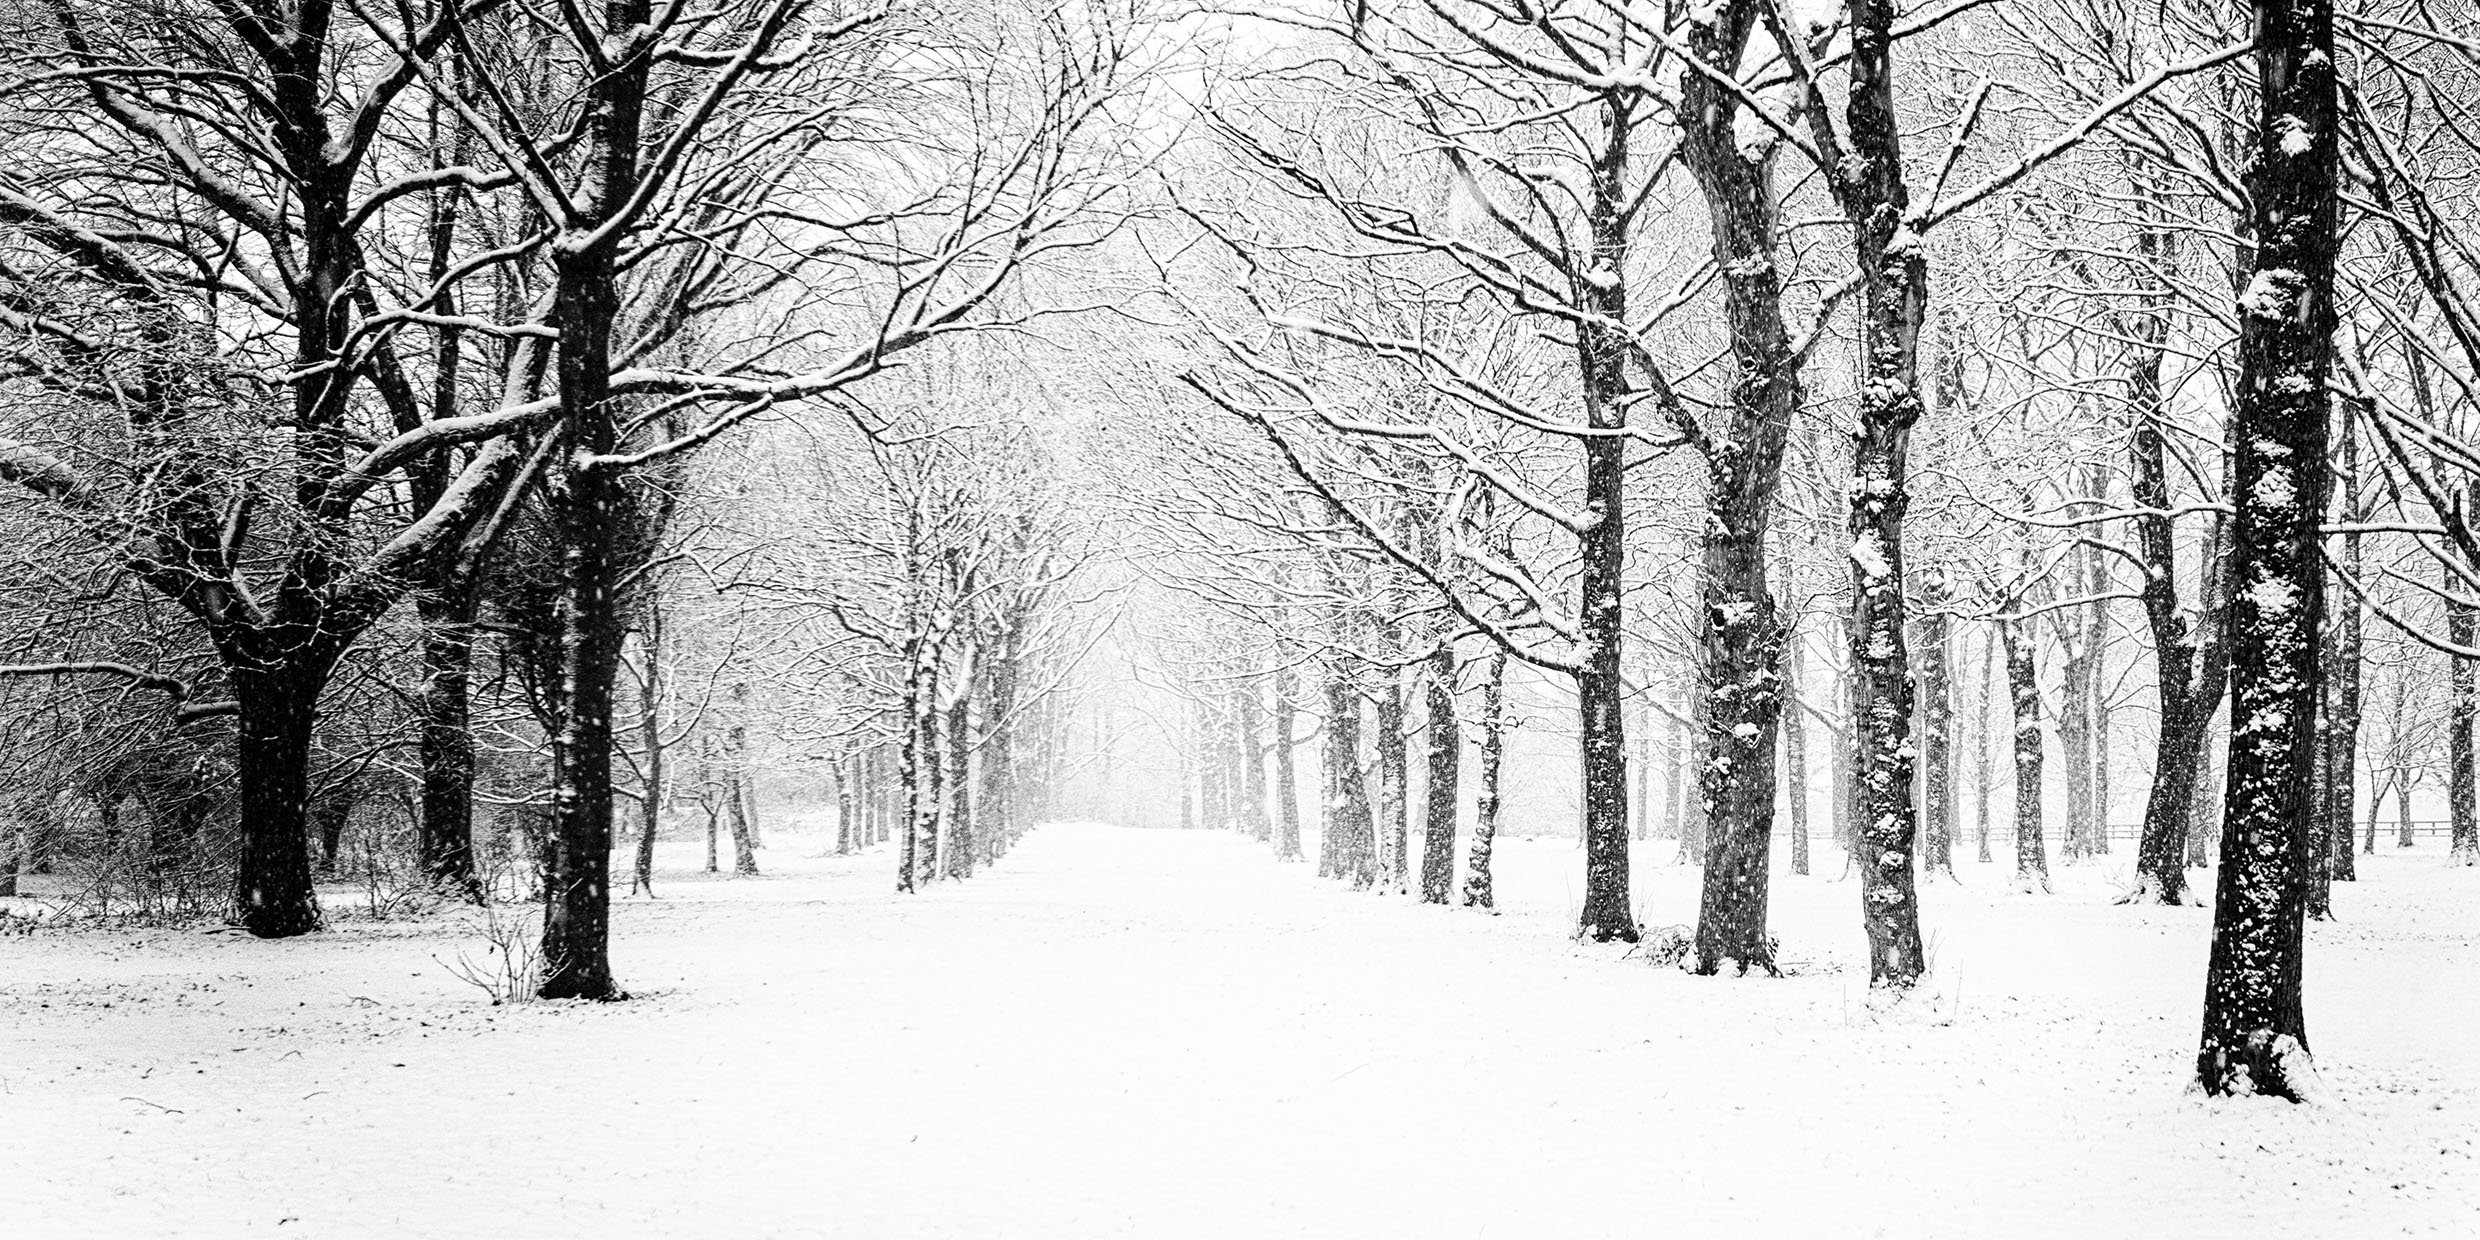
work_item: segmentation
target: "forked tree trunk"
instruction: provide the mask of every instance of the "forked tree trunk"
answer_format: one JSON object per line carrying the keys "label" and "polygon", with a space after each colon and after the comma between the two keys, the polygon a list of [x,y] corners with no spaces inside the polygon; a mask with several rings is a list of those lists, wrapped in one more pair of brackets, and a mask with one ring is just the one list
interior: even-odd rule
{"label": "forked tree trunk", "polygon": [[2324,510],[2337,216],[2336,52],[2331,0],[2254,0],[2259,121],[2247,175],[2254,252],[2241,269],[2253,273],[2242,295],[2235,428],[2231,745],[2197,1077],[2208,1094],[2261,1093],[2298,1099],[2314,1091],[2314,1079],[2301,996],[2311,734],[2320,676],[2316,638],[2325,612],[2319,529]]}
{"label": "forked tree trunk", "polygon": [[2218,536],[2207,536],[2204,555],[2203,616],[2193,617],[2180,604],[2177,586],[2178,559],[2171,521],[2161,389],[2161,343],[2167,328],[2155,315],[2140,324],[2149,346],[2129,372],[2128,385],[2136,417],[2130,440],[2130,493],[2142,513],[2133,520],[2145,569],[2140,598],[2153,641],[2159,711],[2153,782],[2148,791],[2139,841],[2136,885],[2130,900],[2175,905],[2189,902],[2185,867],[2207,756],[2209,730],[2223,691],[2227,647],[2213,613],[2221,592],[2215,585]]}
{"label": "forked tree trunk", "polygon": [[760,872],[755,857],[756,840],[752,822],[748,814],[742,773],[736,768],[726,768],[724,798],[725,817],[733,847],[735,876],[755,876]]}
{"label": "forked tree trunk", "polygon": [[1443,644],[1430,660],[1426,694],[1427,728],[1425,828],[1420,890],[1423,903],[1447,904],[1453,887],[1462,735],[1454,692],[1458,663],[1451,646]]}
{"label": "forked tree trunk", "polygon": [[[608,956],[614,686],[621,650],[618,546],[628,514],[618,468],[601,460],[613,453],[621,411],[611,391],[612,341],[621,317],[617,285],[621,231],[604,225],[627,206],[639,183],[638,155],[651,57],[633,56],[594,79],[586,89],[578,148],[581,171],[572,218],[553,254],[559,432],[567,450],[553,454],[545,491],[561,555],[550,828],[546,859],[541,998],[625,998],[613,979]],[[643,26],[651,18],[649,0],[608,0],[603,17],[614,35]]]}
{"label": "forked tree trunk", "polygon": [[2408,848],[2413,846],[2415,825],[2411,799],[2413,786],[2406,771],[2405,778],[2398,780],[2395,787],[2395,797],[2398,833],[2398,848]]}
{"label": "forked tree trunk", "polygon": [[1493,651],[1483,689],[1480,784],[1476,805],[1476,822],[1466,868],[1463,896],[1466,907],[1494,909],[1492,858],[1501,805],[1501,778],[1508,723],[1505,693],[1505,677],[1509,656],[1502,650]]}

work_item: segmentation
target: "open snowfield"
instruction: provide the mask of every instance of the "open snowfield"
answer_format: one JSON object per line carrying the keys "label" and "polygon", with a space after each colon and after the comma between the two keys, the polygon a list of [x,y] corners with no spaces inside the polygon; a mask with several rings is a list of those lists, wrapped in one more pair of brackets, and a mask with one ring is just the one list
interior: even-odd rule
{"label": "open snowfield", "polygon": [[[2363,882],[2336,889],[2340,921],[2312,928],[2308,1021],[2330,1099],[2319,1107],[2187,1097],[2208,928],[2206,911],[2109,907],[2123,865],[2062,867],[2057,895],[2018,896],[1984,866],[1924,899],[1938,972],[1930,995],[1882,1016],[1867,1005],[1853,882],[1777,875],[1774,924],[1801,976],[1703,980],[1564,937],[1579,860],[1572,841],[1509,841],[1502,847],[1502,918],[1346,892],[1219,834],[1047,826],[992,872],[906,899],[891,893],[892,852],[821,858],[818,838],[777,834],[758,880],[709,879],[679,850],[656,901],[618,904],[613,959],[638,998],[626,1004],[493,1006],[437,963],[472,945],[470,914],[383,925],[351,918],[304,942],[161,929],[0,937],[0,1228],[13,1237],[1318,1237],[1859,1236],[2324,1237],[2480,1234],[2480,871],[2445,869],[2440,849],[2362,859]],[[1650,925],[1692,921],[1695,878],[1663,843],[1641,846],[1637,885]]]}

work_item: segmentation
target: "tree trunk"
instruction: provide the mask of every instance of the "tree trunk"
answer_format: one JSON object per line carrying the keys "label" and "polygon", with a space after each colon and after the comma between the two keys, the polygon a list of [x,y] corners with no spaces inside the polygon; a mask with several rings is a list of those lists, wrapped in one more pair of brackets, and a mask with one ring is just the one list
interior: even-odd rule
{"label": "tree trunk", "polygon": [[[2355,597],[2346,596],[2333,629],[2333,658],[2326,676],[2327,712],[2329,727],[2327,805],[2327,841],[2331,880],[2356,881],[2354,834],[2357,780],[2363,707],[2360,671],[2363,657],[2361,608]],[[2344,535],[2344,570],[2357,578],[2361,570],[2361,535]],[[2344,454],[2346,475],[2357,477],[2347,443]]]}
{"label": "tree trunk", "polygon": [[958,880],[971,878],[978,853],[975,816],[970,777],[971,732],[970,723],[971,694],[961,685],[956,697],[945,712],[949,807],[945,849],[947,877]]}
{"label": "tree trunk", "polygon": [[476,902],[484,896],[475,868],[473,845],[473,788],[476,766],[470,707],[475,589],[469,581],[461,581],[442,590],[417,595],[417,609],[421,620],[423,681],[420,698],[420,858],[425,874],[436,887]]}
{"label": "tree trunk", "polygon": [[308,786],[316,699],[325,679],[323,669],[281,664],[263,669],[234,668],[233,685],[238,704],[237,772],[240,792],[241,849],[234,900],[236,921],[250,934],[264,938],[287,937],[320,929],[321,916],[313,887],[308,830]]}
{"label": "tree trunk", "polygon": [[1637,750],[1631,766],[1630,824],[1633,840],[1640,843],[1646,841],[1655,818],[1650,804],[1653,763],[1653,711],[1650,707],[1639,712],[1638,726],[1630,733]]}
{"label": "tree trunk", "polygon": [[1427,713],[1426,798],[1424,848],[1421,872],[1421,899],[1423,903],[1447,904],[1454,884],[1457,813],[1462,738],[1454,692],[1458,664],[1452,647],[1443,643],[1430,660],[1426,704]]}
{"label": "tree trunk", "polygon": [[1501,804],[1501,776],[1508,723],[1505,695],[1505,676],[1509,657],[1504,650],[1493,651],[1483,689],[1480,786],[1476,804],[1476,824],[1466,868],[1464,902],[1467,907],[1494,909],[1492,857]]}
{"label": "tree trunk", "polygon": [[2311,721],[2321,680],[2316,639],[2325,611],[2319,529],[2324,507],[2337,213],[2336,67],[2331,0],[2254,0],[2259,113],[2253,160],[2248,166],[2252,276],[2241,298],[2240,363],[2233,422],[2236,443],[2232,558],[2232,732],[2198,1075],[2208,1094],[2261,1093],[2298,1099],[2315,1088],[2301,995]]}
{"label": "tree trunk", "polygon": [[658,596],[650,587],[641,598],[640,640],[647,667],[640,682],[641,693],[640,743],[643,753],[641,768],[640,830],[633,859],[631,895],[653,897],[652,878],[656,841],[659,834],[665,791],[665,740],[662,729],[661,708],[664,698],[662,605]]}
{"label": "tree trunk", "polygon": [[[925,748],[926,730],[924,724],[925,677],[921,667],[927,659],[917,650],[910,653],[911,672],[907,678],[902,710],[895,804],[890,806],[891,817],[900,814],[901,822],[889,825],[901,830],[897,891],[904,893],[916,892],[922,868],[921,823],[925,813],[922,790],[924,769],[930,757]],[[712,830],[710,825],[710,873],[712,869]]]}
{"label": "tree trunk", "polygon": [[1296,676],[1288,664],[1276,674],[1274,685],[1273,732],[1276,801],[1275,842],[1278,861],[1302,860],[1300,811],[1298,793],[1295,734],[1296,710],[1293,694],[1296,687]]}
{"label": "tree trunk", "polygon": [[[2388,785],[2385,779],[2375,779],[2371,794],[2369,818],[2365,830],[2364,852],[2374,856],[2377,847],[2379,820],[2381,815],[2383,801]],[[2379,773],[2372,771],[2372,778]]]}
{"label": "tree trunk", "polygon": [[756,840],[753,824],[748,814],[742,773],[735,767],[727,767],[725,774],[724,801],[725,816],[733,847],[734,863],[733,873],[737,877],[756,876],[760,873],[755,856]]}
{"label": "tree trunk", "polygon": [[1711,735],[1708,713],[1710,708],[1709,679],[1700,656],[1692,660],[1692,689],[1688,695],[1689,721],[1684,730],[1681,769],[1684,779],[1683,801],[1685,808],[1679,827],[1679,863],[1701,867],[1705,864],[1713,819],[1704,774],[1712,760]]}
{"label": "tree trunk", "polygon": [[1016,769],[1017,689],[1020,676],[1017,639],[1012,631],[1001,656],[991,663],[985,688],[983,725],[978,755],[982,774],[978,831],[983,843],[981,860],[993,862],[1012,846],[1021,829],[1020,813],[1022,794]]}
{"label": "tree trunk", "polygon": [[1624,694],[1627,437],[1628,359],[1636,341],[1628,333],[1627,282],[1630,219],[1637,205],[1626,179],[1633,125],[1606,103],[1601,141],[1585,174],[1587,270],[1612,276],[1579,282],[1585,316],[1576,321],[1575,343],[1584,420],[1597,433],[1581,439],[1583,511],[1591,516],[1579,534],[1576,656],[1585,875],[1579,931],[1598,941],[1636,941],[1640,934],[1631,905]]}
{"label": "tree trunk", "polygon": [[1904,634],[1904,521],[1908,506],[1908,435],[1922,412],[1917,364],[1918,339],[1928,302],[1927,258],[1920,237],[1913,231],[1893,94],[1894,5],[1891,0],[1851,0],[1850,82],[1845,109],[1853,162],[1835,188],[1854,233],[1863,297],[1861,356],[1866,359],[1852,447],[1848,521],[1852,578],[1853,747],[1863,808],[1855,825],[1873,986],[1908,986],[1925,969],[1912,864],[1918,834],[1912,792],[1914,751],[1909,734],[1914,700]]}
{"label": "tree trunk", "polygon": [[1790,852],[1790,868],[1793,875],[1806,876],[1811,873],[1811,842],[1809,836],[1809,796],[1807,726],[1801,696],[1806,677],[1795,625],[1786,641],[1784,700],[1781,725]]}
{"label": "tree trunk", "polygon": [[705,874],[720,873],[719,847],[723,806],[723,790],[717,775],[712,738],[702,738],[700,748],[698,801],[705,820]]}
{"label": "tree trunk", "polygon": [[[2471,659],[2449,655],[2450,704],[2447,719],[2448,743],[2448,793],[2450,828],[2450,864],[2468,866],[2480,864],[2480,780],[2475,779],[2474,720],[2480,713],[2480,671]],[[2462,595],[2460,586],[2449,585],[2446,609],[2448,643],[2468,649],[2480,635],[2480,616],[2473,607],[2452,600]],[[2410,780],[2406,772],[2396,784],[2402,809],[2398,847],[2411,848],[2413,840],[2409,803]]]}
{"label": "tree trunk", "polygon": [[1227,828],[1230,824],[1226,771],[1221,760],[1222,731],[1220,713],[1207,701],[1199,701],[1194,708],[1198,720],[1196,750],[1192,759],[1198,771],[1199,811],[1203,826],[1210,830]]}
{"label": "tree trunk", "polygon": [[1991,842],[1992,804],[1996,787],[1992,740],[1995,732],[1992,711],[1994,703],[1993,683],[2000,674],[2001,659],[1996,648],[1998,643],[1994,630],[1984,642],[1981,662],[1974,679],[1974,711],[1973,766],[1975,790],[1975,821],[1976,861],[1984,865],[1993,862]]}
{"label": "tree trunk", "polygon": [[1355,889],[1367,889],[1377,881],[1374,826],[1360,765],[1360,695],[1349,677],[1339,670],[1329,670],[1325,683],[1324,764],[1326,791],[1323,830],[1333,854],[1332,876],[1349,880]]}
{"label": "tree trunk", "polygon": [[2041,702],[2031,629],[2033,620],[2001,621],[2012,707],[2016,838],[2015,881],[2019,890],[2050,890],[2043,827],[2044,744],[2040,724]]}
{"label": "tree trunk", "polygon": [[1917,655],[1920,669],[1923,783],[1923,873],[1952,875],[1952,837],[1956,796],[1953,753],[1954,716],[1949,657],[1951,621],[1945,608],[1950,598],[1943,569],[1934,568],[1924,575],[1924,613],[1920,621],[1921,647]]}
{"label": "tree trunk", "polygon": [[2192,869],[2207,865],[2211,846],[2219,841],[2223,783],[2222,772],[2216,769],[2216,737],[2212,721],[2208,720],[2200,740],[2203,750],[2199,760],[2196,801],[2191,809],[2185,864]]}
{"label": "tree trunk", "polygon": [[1729,416],[1722,435],[1707,445],[1707,518],[1702,531],[1700,630],[1707,742],[1714,756],[1700,771],[1709,820],[1695,948],[1697,973],[1711,975],[1730,960],[1742,974],[1752,966],[1775,972],[1767,926],[1771,843],[1778,790],[1775,765],[1782,701],[1784,630],[1767,577],[1767,537],[1790,420],[1805,398],[1785,321],[1771,143],[1743,144],[1738,137],[1740,98],[1720,83],[1735,80],[1760,8],[1751,2],[1726,5],[1717,21],[1690,23],[1690,51],[1707,70],[1681,75],[1681,151],[1706,203],[1712,260],[1723,274],[1724,312],[1734,369]]}
{"label": "tree trunk", "polygon": [[347,777],[328,791],[325,796],[314,799],[311,814],[316,826],[320,855],[319,874],[332,877],[337,873],[343,835],[348,828],[357,799],[356,780]]}
{"label": "tree trunk", "polygon": [[1378,828],[1384,890],[1402,895],[1410,891],[1408,835],[1409,774],[1403,685],[1400,674],[1390,671],[1377,698],[1375,742],[1379,779]]}
{"label": "tree trunk", "polygon": [[1670,747],[1666,793],[1670,811],[1663,826],[1663,833],[1669,838],[1680,840],[1684,851],[1691,818],[1696,817],[1699,798],[1693,764],[1694,737],[1702,735],[1690,722],[1674,719],[1670,727]]}
{"label": "tree trunk", "polygon": [[939,677],[934,669],[925,679],[918,720],[920,764],[918,774],[920,782],[911,828],[915,837],[916,881],[924,887],[935,881],[941,872],[946,765],[940,739],[941,711],[937,704]]}
{"label": "tree trunk", "polygon": [[2052,613],[2062,630],[2068,630],[2063,665],[2058,731],[2065,778],[2066,819],[2062,841],[2062,858],[2071,860],[2089,853],[2094,821],[2091,793],[2093,785],[2092,756],[2092,694],[2095,678],[2092,662],[2097,652],[2075,628],[2080,628],[2079,617],[2069,613]]}
{"label": "tree trunk", "polygon": [[855,849],[854,796],[854,780],[850,767],[858,761],[839,756],[830,766],[836,789],[837,821],[836,856],[849,855]]}
{"label": "tree trunk", "polygon": [[1252,676],[1233,694],[1240,764],[1241,826],[1252,840],[1267,842],[1272,838],[1272,824],[1267,808],[1267,782],[1265,770],[1265,709],[1259,694],[1259,679]]}

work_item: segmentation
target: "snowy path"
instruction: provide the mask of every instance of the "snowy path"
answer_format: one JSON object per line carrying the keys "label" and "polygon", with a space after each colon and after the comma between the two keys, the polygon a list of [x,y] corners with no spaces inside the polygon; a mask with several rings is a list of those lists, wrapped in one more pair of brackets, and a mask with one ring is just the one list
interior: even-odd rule
{"label": "snowy path", "polygon": [[[991,874],[904,900],[886,892],[889,855],[804,860],[815,840],[779,838],[760,881],[671,874],[663,900],[620,907],[614,957],[637,1002],[490,1008],[435,964],[460,944],[452,924],[355,924],[294,944],[174,931],[0,938],[0,1216],[24,1236],[1508,1237],[1809,1235],[1977,1236],[2475,1235],[2480,1216],[2480,876],[2426,857],[2376,857],[2311,948],[2310,1018],[2338,1101],[2326,1107],[2208,1106],[2180,1094],[2204,946],[2202,911],[2109,909],[2104,867],[2078,867],[2054,897],[2007,896],[1993,871],[1929,894],[1952,1020],[1871,1020],[1860,996],[1852,883],[1778,877],[1776,932],[1819,972],[1780,981],[1695,979],[1562,938],[1573,843],[1510,841],[1503,867],[1511,915],[1495,919],[1340,892],[1221,835],[1049,826]],[[1693,876],[1648,844],[1639,886],[1653,922],[1690,917]]]}

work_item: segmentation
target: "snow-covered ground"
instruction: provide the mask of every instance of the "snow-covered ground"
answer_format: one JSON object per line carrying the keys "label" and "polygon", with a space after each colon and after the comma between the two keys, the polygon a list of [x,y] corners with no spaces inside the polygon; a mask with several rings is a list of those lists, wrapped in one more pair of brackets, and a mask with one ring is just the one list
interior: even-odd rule
{"label": "snow-covered ground", "polygon": [[[823,858],[816,837],[778,835],[758,880],[709,879],[673,852],[660,899],[617,908],[614,957],[635,1002],[495,1007],[438,963],[473,947],[469,913],[412,924],[351,920],[303,942],[157,929],[0,938],[0,1231],[26,1237],[1327,1237],[1839,1236],[2318,1237],[2480,1233],[2480,870],[2448,871],[2436,850],[2370,857],[2309,949],[2309,1022],[2330,1100],[2317,1107],[2187,1097],[2208,924],[2205,911],[2109,907],[2125,863],[2061,867],[2056,895],[2013,895],[1995,867],[1925,893],[1939,976],[1930,995],[1889,1014],[1867,1004],[1853,882],[1777,875],[1774,923],[1796,977],[1699,979],[1564,937],[1579,866],[1573,841],[1509,841],[1502,847],[1502,918],[1341,891],[1221,834],[1044,827],[994,872],[906,899],[891,893],[892,854]],[[1646,844],[1637,883],[1651,925],[1692,921],[1695,874]]]}

